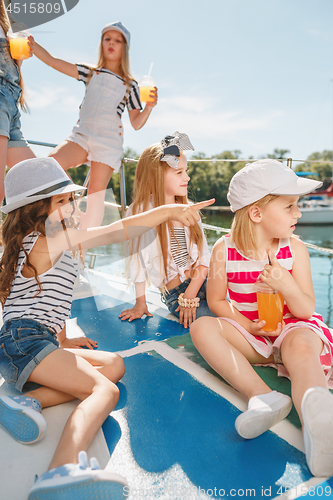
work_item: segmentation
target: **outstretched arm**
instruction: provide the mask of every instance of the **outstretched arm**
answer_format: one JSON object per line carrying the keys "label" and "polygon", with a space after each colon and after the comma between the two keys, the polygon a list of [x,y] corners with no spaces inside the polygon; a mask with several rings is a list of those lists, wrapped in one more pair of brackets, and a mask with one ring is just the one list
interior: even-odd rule
{"label": "outstretched arm", "polygon": [[74,64],[58,58],[53,57],[49,52],[36,42],[32,36],[30,36],[29,41],[33,52],[36,57],[49,66],[58,71],[76,79],[78,79],[78,73],[77,66]]}
{"label": "outstretched arm", "polygon": [[214,199],[190,205],[183,205],[179,204],[169,205],[164,205],[153,209],[115,222],[109,225],[83,230],[70,229],[60,232],[54,237],[48,237],[47,242],[50,256],[52,261],[63,251],[68,249],[76,251],[80,249],[80,245],[84,249],[112,244],[121,242],[140,236],[154,227],[159,225],[168,220],[175,220],[180,222],[186,226],[190,226],[200,219],[198,211],[214,203]]}

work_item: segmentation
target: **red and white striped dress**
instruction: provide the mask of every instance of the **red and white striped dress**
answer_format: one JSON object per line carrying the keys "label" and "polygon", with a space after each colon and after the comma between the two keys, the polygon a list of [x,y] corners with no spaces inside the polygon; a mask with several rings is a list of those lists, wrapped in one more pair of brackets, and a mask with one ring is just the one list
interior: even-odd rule
{"label": "red and white striped dress", "polygon": [[[280,353],[280,348],[283,340],[290,330],[297,328],[308,328],[312,330],[322,339],[324,344],[320,359],[325,375],[328,379],[329,387],[333,389],[333,339],[331,331],[323,321],[322,316],[316,313],[307,320],[299,320],[292,315],[285,303],[283,319],[285,324],[279,337],[259,336],[252,335],[235,321],[228,318],[223,318],[235,326],[243,335],[257,352],[266,358],[273,354],[275,363],[279,376],[289,377],[287,370],[282,364]],[[252,320],[258,320],[258,313],[256,291],[254,285],[268,260],[259,261],[248,258],[239,251],[230,240],[230,235],[225,235],[223,239],[226,247],[226,270],[230,303],[245,316]],[[292,273],[293,257],[289,239],[280,239],[276,255],[280,265]]]}

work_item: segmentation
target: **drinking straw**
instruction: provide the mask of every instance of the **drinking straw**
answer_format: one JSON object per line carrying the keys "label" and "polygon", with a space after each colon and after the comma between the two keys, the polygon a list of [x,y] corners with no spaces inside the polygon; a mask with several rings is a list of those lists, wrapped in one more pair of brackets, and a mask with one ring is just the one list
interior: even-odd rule
{"label": "drinking straw", "polygon": [[151,74],[152,69],[153,65],[153,61],[150,66],[149,73],[148,71],[148,76],[152,75]]}

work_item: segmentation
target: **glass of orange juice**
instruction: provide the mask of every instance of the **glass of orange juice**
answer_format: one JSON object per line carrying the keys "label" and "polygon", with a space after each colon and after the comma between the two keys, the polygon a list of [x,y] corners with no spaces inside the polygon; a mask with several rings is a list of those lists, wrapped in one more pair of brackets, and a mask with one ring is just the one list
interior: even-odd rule
{"label": "glass of orange juice", "polygon": [[257,294],[257,298],[259,321],[265,320],[266,324],[262,329],[263,331],[268,332],[273,332],[277,330],[278,323],[282,323],[283,318],[284,300],[282,295],[261,281],[257,281],[255,284]]}
{"label": "glass of orange juice", "polygon": [[152,77],[150,76],[144,76],[139,82],[140,99],[142,103],[153,102],[155,101],[149,97],[152,90],[155,90],[155,83]]}
{"label": "glass of orange juice", "polygon": [[7,35],[9,39],[10,51],[13,59],[18,60],[22,60],[27,59],[31,56],[28,41],[28,37],[30,34],[28,30],[13,33],[10,29]]}

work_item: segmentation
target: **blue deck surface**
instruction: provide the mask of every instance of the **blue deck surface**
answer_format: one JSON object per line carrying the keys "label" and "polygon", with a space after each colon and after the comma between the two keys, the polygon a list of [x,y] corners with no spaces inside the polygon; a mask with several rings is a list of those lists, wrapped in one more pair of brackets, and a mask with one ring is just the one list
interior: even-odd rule
{"label": "blue deck surface", "polygon": [[[112,417],[108,418],[102,427],[111,455],[124,433],[129,434],[129,449],[123,453],[128,454],[128,471],[121,471],[127,478],[130,488],[143,484],[147,475],[154,475],[154,497],[146,494],[146,498],[161,498],[184,499],[189,482],[193,490],[188,498],[214,498],[250,496],[260,498],[274,498],[282,493],[285,488],[291,488],[310,479],[311,475],[306,465],[304,454],[270,431],[254,440],[243,440],[235,431],[234,422],[240,411],[231,403],[202,384],[185,371],[155,352],[138,353],[124,358],[126,369],[125,375],[119,384],[120,398]],[[112,351],[124,351],[136,346],[143,340],[162,340],[185,332],[177,323],[155,315],[151,318],[130,323],[121,321],[118,316],[127,304],[116,304],[112,298],[103,296],[73,301],[72,316],[77,316],[77,321],[87,335],[97,341],[100,349]],[[186,481],[183,494],[166,496],[164,477],[166,472],[176,465],[180,468]],[[120,419],[116,420],[118,415],[125,419],[126,424]],[[136,466],[130,465],[134,458]],[[106,308],[108,302],[112,307]]]}

